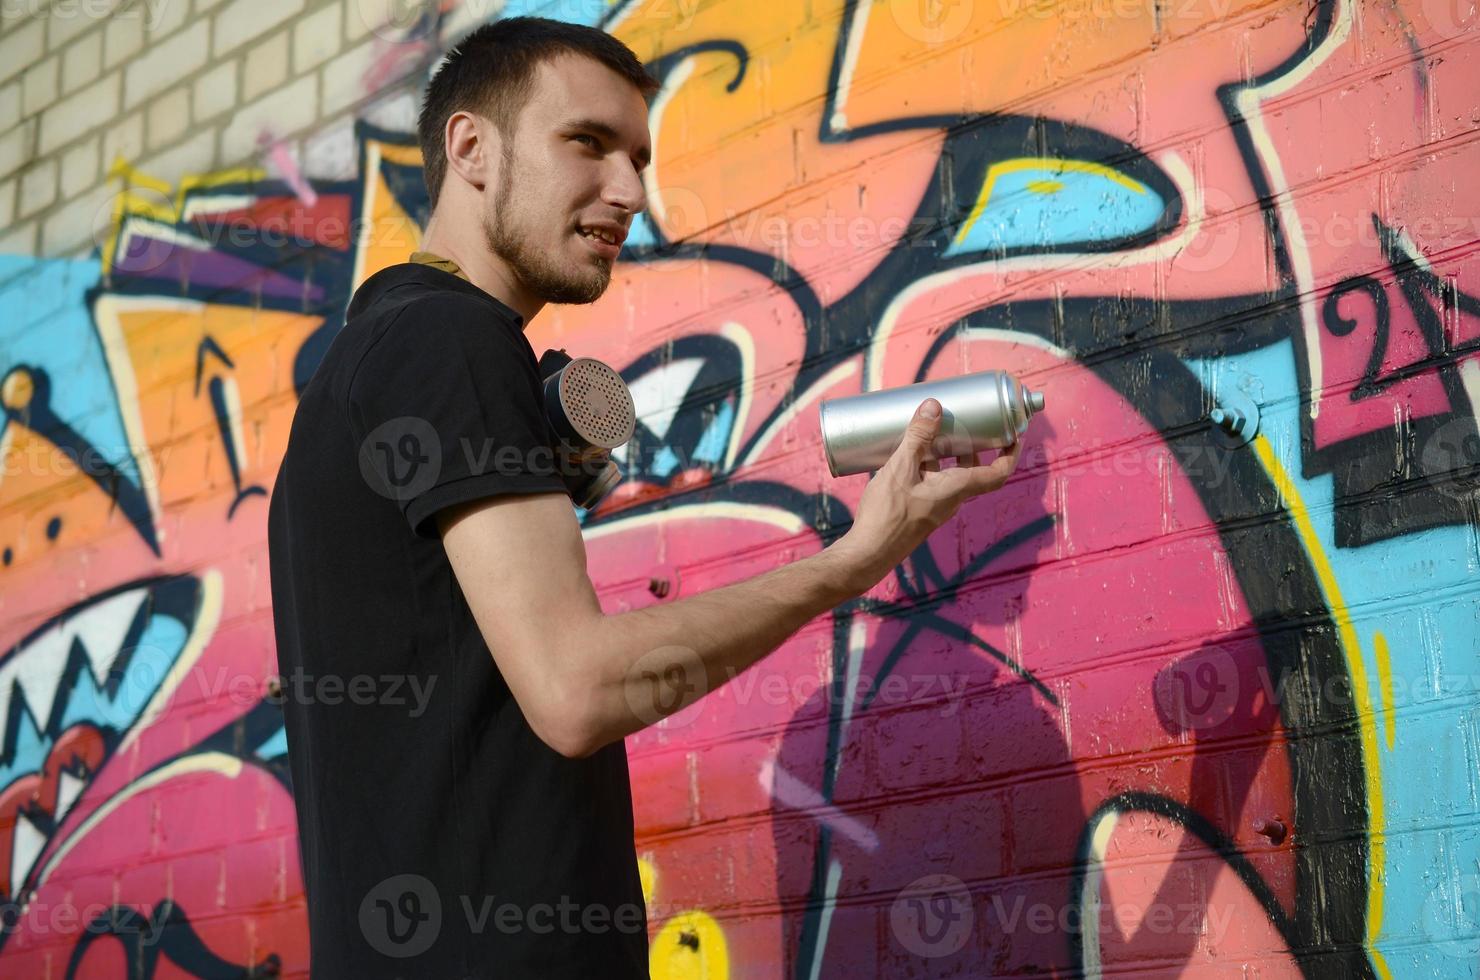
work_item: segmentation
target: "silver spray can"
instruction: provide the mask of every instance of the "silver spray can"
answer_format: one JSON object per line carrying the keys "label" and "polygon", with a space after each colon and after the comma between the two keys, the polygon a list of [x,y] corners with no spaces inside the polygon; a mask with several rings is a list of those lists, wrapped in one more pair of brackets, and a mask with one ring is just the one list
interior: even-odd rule
{"label": "silver spray can", "polygon": [[978,451],[1008,447],[1024,432],[1031,417],[1044,409],[1044,394],[1030,391],[1006,372],[991,370],[824,401],[819,407],[823,442],[829,468],[834,477],[880,469],[899,446],[918,407],[926,398],[934,397],[942,406],[941,427],[932,449],[937,459],[965,456]]}

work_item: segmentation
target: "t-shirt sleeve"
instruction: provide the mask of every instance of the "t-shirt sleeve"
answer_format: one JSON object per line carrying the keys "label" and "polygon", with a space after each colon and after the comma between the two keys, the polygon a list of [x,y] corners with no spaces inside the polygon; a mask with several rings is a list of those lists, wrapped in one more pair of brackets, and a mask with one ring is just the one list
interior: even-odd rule
{"label": "t-shirt sleeve", "polygon": [[363,355],[348,386],[348,418],[358,449],[361,473],[374,490],[397,502],[414,532],[436,538],[435,513],[446,507],[491,495],[566,490],[554,458],[555,439],[543,412],[543,386],[529,344],[477,298],[453,294],[412,301]]}

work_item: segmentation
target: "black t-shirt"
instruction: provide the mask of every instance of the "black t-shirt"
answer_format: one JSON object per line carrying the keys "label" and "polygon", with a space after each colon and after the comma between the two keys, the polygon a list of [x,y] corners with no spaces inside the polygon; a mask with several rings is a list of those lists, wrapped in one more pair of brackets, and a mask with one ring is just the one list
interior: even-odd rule
{"label": "black t-shirt", "polygon": [[555,438],[543,416],[538,364],[515,312],[457,276],[422,265],[402,264],[375,274],[355,292],[345,325],[302,394],[270,505],[269,534],[272,595],[289,751],[307,895],[314,980],[648,977],[646,921],[633,841],[633,817],[625,747],[618,741],[579,761],[563,757],[536,737],[501,676],[464,597],[439,539],[434,514],[449,505],[502,493],[566,492],[549,454]]}

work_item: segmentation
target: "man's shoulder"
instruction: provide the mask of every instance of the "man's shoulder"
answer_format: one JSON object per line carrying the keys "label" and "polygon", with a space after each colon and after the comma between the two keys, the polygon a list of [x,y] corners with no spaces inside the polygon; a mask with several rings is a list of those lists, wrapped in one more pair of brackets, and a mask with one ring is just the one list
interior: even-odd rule
{"label": "man's shoulder", "polygon": [[455,276],[423,265],[406,264],[390,267],[367,280],[356,293],[348,311],[340,353],[348,381],[368,370],[382,370],[396,373],[408,366],[408,362],[440,364],[466,359],[475,351],[501,359],[532,357],[517,314],[487,294]]}
{"label": "man's shoulder", "polygon": [[347,310],[347,324],[389,324],[400,320],[429,321],[454,325],[479,322],[492,318],[518,329],[523,326],[517,314],[496,299],[460,277],[422,263],[405,262],[390,266],[375,273],[357,288]]}
{"label": "man's shoulder", "polygon": [[473,288],[473,293],[448,286],[447,282],[425,275],[429,272],[461,284],[461,280],[425,266],[406,263],[390,266],[369,277],[356,289],[347,308],[344,322],[321,367],[346,387],[363,368],[369,354],[376,352],[371,360],[392,361],[410,356],[436,357],[435,348],[453,343],[458,332],[487,322],[498,314],[490,298]]}

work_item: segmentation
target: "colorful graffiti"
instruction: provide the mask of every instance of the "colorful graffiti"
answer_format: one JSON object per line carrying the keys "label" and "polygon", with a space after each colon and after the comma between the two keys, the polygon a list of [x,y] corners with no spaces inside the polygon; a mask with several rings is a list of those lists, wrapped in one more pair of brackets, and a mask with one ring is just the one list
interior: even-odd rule
{"label": "colorful graffiti", "polygon": [[[816,551],[847,527],[864,479],[829,480],[817,442],[822,399],[991,367],[1011,370],[1049,398],[1014,482],[963,510],[877,589],[807,626],[759,667],[628,742],[655,976],[1209,975],[1255,963],[1261,975],[1322,977],[1471,976],[1480,946],[1476,691],[1451,685],[1477,673],[1475,433],[1480,361],[1476,244],[1474,24],[1396,2],[1166,4],[940,5],[853,0],[822,10],[651,2],[508,5],[601,25],[634,47],[664,84],[651,106],[650,204],[602,301],[547,311],[528,328],[536,350],[559,345],[622,366],[642,418],[617,492],[583,520],[593,579],[609,613],[675,600]],[[359,282],[414,249],[427,204],[411,136],[362,123],[353,135],[358,177],[331,181],[247,169],[164,184],[123,164],[112,231],[95,261],[5,259],[1,265],[0,587],[9,652],[0,662],[0,888],[8,901],[0,970],[22,976],[303,976],[307,952],[266,591],[265,504],[296,401]],[[1254,403],[1260,434],[1239,447],[1206,421],[1210,408]],[[441,13],[405,29],[406,43],[430,50]],[[95,928],[57,925],[54,910],[81,907]]]}

